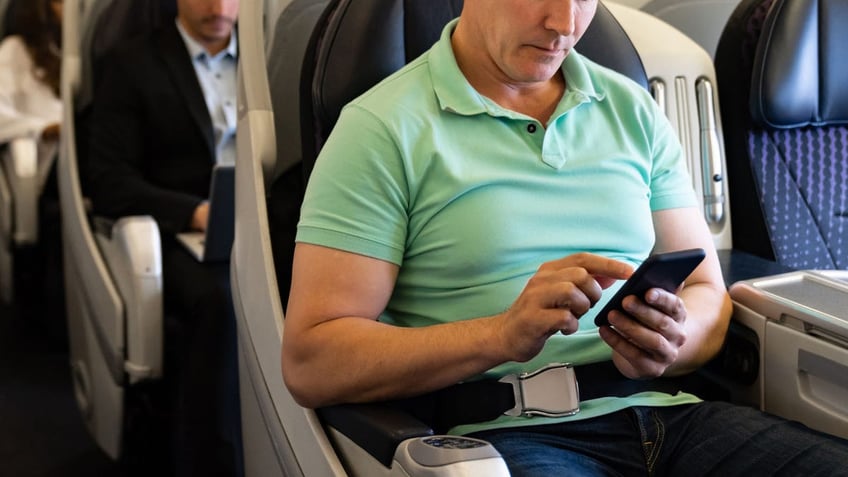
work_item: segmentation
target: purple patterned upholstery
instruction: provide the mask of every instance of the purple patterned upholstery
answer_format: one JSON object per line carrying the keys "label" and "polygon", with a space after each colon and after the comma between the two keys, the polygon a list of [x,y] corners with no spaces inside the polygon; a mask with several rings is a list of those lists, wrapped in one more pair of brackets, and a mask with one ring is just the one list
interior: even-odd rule
{"label": "purple patterned upholstery", "polygon": [[756,183],[777,261],[799,269],[848,269],[848,128],[835,126],[762,131],[754,131],[749,134],[749,149]]}

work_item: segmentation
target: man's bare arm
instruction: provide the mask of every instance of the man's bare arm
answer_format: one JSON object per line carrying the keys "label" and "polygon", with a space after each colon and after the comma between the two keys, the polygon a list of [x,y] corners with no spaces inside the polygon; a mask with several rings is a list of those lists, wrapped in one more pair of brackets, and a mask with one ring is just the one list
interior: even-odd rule
{"label": "man's bare arm", "polygon": [[376,321],[389,301],[398,271],[398,266],[379,260],[315,245],[298,244],[295,253],[292,284],[283,341],[282,365],[285,381],[297,401],[307,407],[319,407],[341,402],[362,402],[416,395],[451,385],[507,361],[525,361],[538,354],[548,337],[559,331],[570,333],[576,331],[578,318],[600,298],[602,289],[615,279],[627,278],[633,270],[628,264],[593,255],[579,254],[543,264],[510,309],[497,315],[420,328],[401,328]]}

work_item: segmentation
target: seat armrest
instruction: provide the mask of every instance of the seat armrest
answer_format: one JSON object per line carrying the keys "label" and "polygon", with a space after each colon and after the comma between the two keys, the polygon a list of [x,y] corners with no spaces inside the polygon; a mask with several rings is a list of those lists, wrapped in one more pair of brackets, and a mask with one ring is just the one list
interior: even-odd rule
{"label": "seat armrest", "polygon": [[509,475],[508,469],[499,452],[489,442],[464,436],[434,435],[431,428],[404,411],[385,404],[348,404],[319,409],[318,412],[325,426],[329,427],[329,434],[338,436],[334,440],[344,462],[364,475],[404,475],[424,477],[444,477],[456,475],[484,475],[494,477],[505,477]]}
{"label": "seat armrest", "polygon": [[793,269],[787,266],[740,250],[732,249],[726,249],[717,251],[726,286],[730,287],[734,283],[745,280],[781,274],[793,271]]}
{"label": "seat armrest", "polygon": [[848,271],[805,270],[758,278],[735,283],[729,291],[738,315],[755,334],[760,351],[761,369],[756,391],[760,393],[759,403],[763,410],[785,418],[799,421],[812,428],[848,439],[848,436],[848,331]]}
{"label": "seat armrest", "polygon": [[38,145],[36,139],[29,137],[20,137],[9,141],[7,150],[3,152],[0,167],[2,167],[11,196],[11,204],[4,207],[11,212],[12,239],[17,245],[30,245],[36,243],[38,238],[38,201],[41,191],[41,186],[38,173]]}
{"label": "seat armrest", "polygon": [[124,364],[130,383],[162,377],[163,349],[162,258],[159,230],[156,221],[151,216],[134,216],[122,218],[114,222],[95,217],[95,237],[125,305],[127,358]]}
{"label": "seat armrest", "polygon": [[385,405],[375,404],[345,404],[318,409],[318,413],[325,425],[335,429],[356,443],[386,467],[390,467],[397,447],[404,441],[411,438],[433,435],[433,430],[424,423],[405,412]]}

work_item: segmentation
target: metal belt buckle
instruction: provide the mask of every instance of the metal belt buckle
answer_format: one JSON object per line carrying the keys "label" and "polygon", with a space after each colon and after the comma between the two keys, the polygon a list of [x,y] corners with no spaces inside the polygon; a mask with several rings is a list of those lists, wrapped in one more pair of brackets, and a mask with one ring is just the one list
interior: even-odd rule
{"label": "metal belt buckle", "polygon": [[579,412],[579,394],[577,382],[574,370],[570,364],[552,363],[533,372],[507,375],[498,381],[512,384],[516,406],[504,412],[506,416],[535,416],[560,417],[573,415]]}

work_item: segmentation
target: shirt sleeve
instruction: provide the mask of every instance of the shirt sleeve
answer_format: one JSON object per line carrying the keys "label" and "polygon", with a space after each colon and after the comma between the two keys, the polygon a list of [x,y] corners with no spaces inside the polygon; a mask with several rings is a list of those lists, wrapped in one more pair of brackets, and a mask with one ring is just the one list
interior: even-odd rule
{"label": "shirt sleeve", "polygon": [[50,121],[48,119],[25,113],[18,106],[18,102],[26,95],[40,94],[36,91],[25,91],[20,78],[22,74],[31,74],[32,65],[28,58],[28,54],[22,42],[16,37],[9,37],[0,44],[0,144],[18,137],[38,137]]}
{"label": "shirt sleeve", "polygon": [[666,209],[697,206],[697,201],[693,188],[692,178],[688,170],[683,151],[678,138],[671,124],[658,108],[654,108],[652,153],[653,157],[651,176],[651,199],[650,204],[652,212]]}
{"label": "shirt sleeve", "polygon": [[309,180],[298,226],[297,241],[330,247],[387,261],[398,265],[402,263],[407,233],[409,197],[402,157],[394,139],[383,123],[372,114],[354,103],[346,107],[319,155]]}

